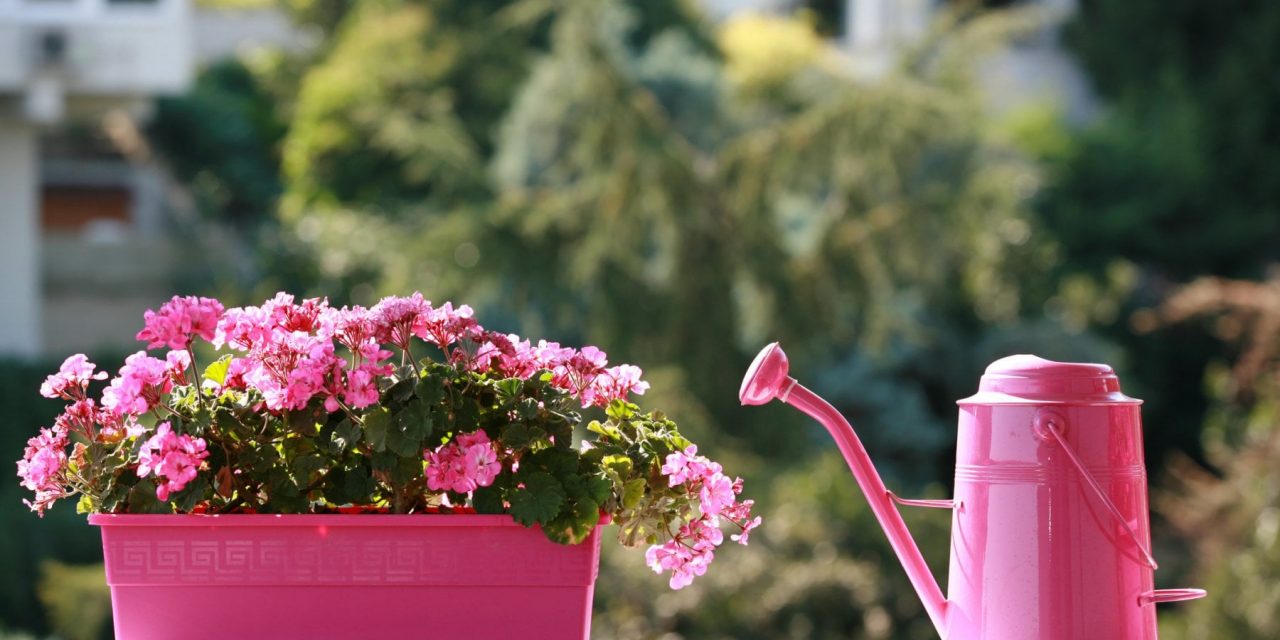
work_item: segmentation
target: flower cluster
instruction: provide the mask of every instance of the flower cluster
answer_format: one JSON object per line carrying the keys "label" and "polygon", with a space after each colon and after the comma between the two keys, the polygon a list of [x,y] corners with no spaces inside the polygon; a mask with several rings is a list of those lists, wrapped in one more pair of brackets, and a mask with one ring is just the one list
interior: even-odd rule
{"label": "flower cluster", "polygon": [[651,546],[646,553],[647,564],[657,573],[671,571],[669,583],[674,590],[690,585],[695,577],[703,575],[714,558],[714,551],[723,541],[723,534],[719,527],[722,518],[740,527],[740,533],[732,534],[731,539],[743,545],[748,544],[750,531],[761,525],[762,517],[750,515],[754,500],[737,501],[742,489],[742,479],[731,479],[723,473],[722,465],[697,454],[697,446],[691,445],[684,450],[668,454],[661,470],[670,487],[684,487],[690,497],[696,496],[701,516],[682,526],[674,536],[663,544]]}
{"label": "flower cluster", "polygon": [[146,342],[148,348],[167,347],[171,349],[184,350],[190,346],[195,335],[207,340],[212,340],[219,319],[224,310],[223,305],[215,299],[197,297],[193,296],[181,297],[176,296],[157,311],[147,310],[144,315],[144,328],[135,336],[138,340]]}
{"label": "flower cluster", "polygon": [[[57,500],[79,494],[78,510],[120,513],[361,512],[438,513],[443,509],[507,514],[525,526],[538,526],[549,539],[568,544],[586,540],[605,514],[616,522],[628,547],[656,537],[648,564],[672,572],[671,585],[679,589],[704,572],[723,536],[718,527],[727,519],[742,530],[732,538],[743,543],[761,519],[750,517],[751,500],[738,500],[743,486],[697,452],[661,412],[642,413],[630,400],[650,387],[637,366],[610,363],[607,354],[593,346],[574,348],[483,328],[468,305],[434,304],[419,294],[384,298],[374,305],[333,307],[323,298],[302,299],[281,292],[260,305],[228,308],[212,298],[176,297],[146,315],[138,337],[149,349],[130,354],[111,380],[81,353],[71,356],[41,385],[40,394],[68,402],[53,424],[31,439],[16,467],[23,486],[36,494],[28,506],[41,515]],[[575,429],[586,409],[608,418],[587,427],[596,440],[574,447]],[[201,370],[196,358],[212,351],[221,356]]]}
{"label": "flower cluster", "polygon": [[[478,352],[483,356],[496,357],[498,370],[509,376],[526,378],[538,371],[551,371],[553,384],[578,396],[584,408],[593,406],[605,407],[615,400],[624,400],[631,395],[643,395],[650,385],[641,379],[642,371],[633,365],[623,365],[607,368],[607,355],[596,347],[588,346],[578,350],[563,348],[556,342],[540,341],[535,345],[514,335],[503,336],[490,334]],[[489,366],[488,357],[483,357],[477,361],[483,366]]]}
{"label": "flower cluster", "polygon": [[21,485],[37,494],[34,501],[23,500],[25,504],[40,515],[57,500],[68,495],[66,475],[67,458],[66,449],[68,442],[66,431],[56,427],[52,429],[41,429],[39,435],[28,440],[22,460],[18,461],[18,475],[21,479]]}
{"label": "flower cluster", "polygon": [[460,435],[450,442],[432,451],[424,452],[424,458],[427,462],[426,473],[428,488],[434,491],[452,491],[463,494],[471,493],[478,488],[492,485],[501,468],[494,445],[483,431]]}
{"label": "flower cluster", "polygon": [[144,414],[160,403],[162,395],[168,393],[172,388],[174,378],[182,373],[176,367],[189,365],[190,359],[185,351],[170,352],[164,361],[148,356],[145,351],[139,351],[128,357],[117,375],[103,392],[102,406],[119,417]]}
{"label": "flower cluster", "polygon": [[41,386],[40,391],[41,395],[47,398],[60,398],[68,400],[81,400],[86,397],[87,387],[91,380],[104,380],[107,376],[106,372],[95,373],[96,365],[90,362],[84,354],[76,354],[66,359],[60,367],[58,372],[47,377],[46,381]]}
{"label": "flower cluster", "polygon": [[184,489],[187,483],[195,479],[203,460],[208,457],[205,440],[185,434],[179,435],[172,432],[171,426],[167,421],[158,425],[154,434],[142,446],[138,455],[139,463],[136,474],[141,478],[151,475],[164,480],[156,489],[156,497],[162,501],[168,500],[170,494]]}
{"label": "flower cluster", "polygon": [[[302,409],[313,397],[324,397],[327,410],[338,411],[342,405],[361,409],[377,401],[377,380],[391,374],[394,367],[382,363],[394,354],[383,345],[395,346],[404,354],[413,354],[416,339],[440,349],[448,360],[478,371],[494,370],[504,376],[526,378],[540,371],[552,371],[553,383],[579,397],[583,407],[606,406],[613,400],[644,393],[649,385],[641,379],[641,369],[627,364],[606,369],[607,356],[594,346],[576,350],[541,340],[536,346],[516,336],[487,331],[474,320],[470,306],[445,303],[437,308],[418,293],[408,297],[387,297],[368,310],[359,306],[332,308],[324,299],[310,299],[296,305],[292,296],[282,293],[262,306],[227,309],[213,331],[212,344],[244,352],[245,358],[234,360],[235,380],[262,393],[270,410]],[[352,362],[335,354],[335,343],[352,352]]]}

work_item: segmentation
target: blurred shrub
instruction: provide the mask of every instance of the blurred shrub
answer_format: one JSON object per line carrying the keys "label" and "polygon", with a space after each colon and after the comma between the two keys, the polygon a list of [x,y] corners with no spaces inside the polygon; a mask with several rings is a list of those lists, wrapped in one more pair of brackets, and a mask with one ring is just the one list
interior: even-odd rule
{"label": "blurred shrub", "polygon": [[1196,563],[1196,585],[1208,589],[1208,598],[1185,605],[1179,613],[1162,619],[1161,637],[1176,640],[1258,640],[1280,638],[1280,520],[1280,372],[1280,275],[1262,283],[1205,279],[1195,281],[1168,300],[1160,309],[1161,322],[1180,322],[1204,316],[1212,320],[1217,335],[1239,350],[1232,367],[1217,366],[1209,378],[1211,395],[1216,399],[1204,431],[1206,453],[1220,474],[1209,473],[1188,461],[1173,467],[1173,484],[1157,496],[1156,507],[1188,540]]}
{"label": "blurred shrub", "polygon": [[51,560],[41,562],[38,589],[39,597],[49,617],[52,631],[65,640],[96,640],[101,637],[111,637],[107,632],[112,612],[110,590],[106,584],[103,564],[87,565],[69,565]]}
{"label": "blurred shrub", "polygon": [[[51,630],[35,591],[41,562],[52,559],[73,563],[101,562],[101,541],[97,529],[87,524],[83,515],[77,515],[72,504],[59,505],[41,519],[27,509],[22,500],[30,497],[30,492],[20,486],[14,474],[14,462],[7,462],[10,471],[0,483],[0,572],[5,578],[0,584],[0,625],[44,633]],[[4,407],[5,419],[0,428],[0,460],[14,461],[21,458],[27,439],[35,435],[41,426],[49,426],[63,403],[41,397],[38,393],[39,385],[49,373],[57,369],[57,362],[0,362],[0,406]]]}

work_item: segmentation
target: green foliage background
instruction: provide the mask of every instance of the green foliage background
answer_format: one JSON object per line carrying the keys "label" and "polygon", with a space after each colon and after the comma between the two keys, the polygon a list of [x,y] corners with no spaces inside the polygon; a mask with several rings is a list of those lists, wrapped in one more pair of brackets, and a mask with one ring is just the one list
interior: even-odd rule
{"label": "green foliage background", "polygon": [[[839,30],[839,3],[807,2],[812,13],[716,28],[685,1],[595,0],[288,0],[279,6],[322,37],[313,49],[253,53],[206,68],[189,95],[162,101],[147,134],[207,217],[236,226],[258,254],[254,264],[234,264],[208,289],[234,301],[260,298],[283,288],[344,303],[411,291],[476,306],[487,326],[602,348],[643,368],[654,387],[644,402],[676,417],[683,431],[744,478],[766,521],[747,549],[724,549],[708,577],[674,594],[633,555],[607,548],[596,594],[595,634],[603,638],[930,638],[933,632],[857,489],[821,429],[786,407],[738,408],[735,393],[742,371],[760,345],[781,339],[796,373],[851,418],[895,491],[947,496],[954,455],[955,399],[969,395],[987,362],[1014,352],[1117,365],[1129,394],[1144,398],[1149,467],[1154,485],[1160,586],[1204,585],[1215,595],[1205,603],[1162,609],[1162,636],[1174,638],[1271,638],[1280,633],[1276,514],[1280,504],[1273,378],[1235,383],[1258,391],[1246,396],[1224,391],[1225,367],[1248,349],[1212,335],[1221,322],[1140,322],[1182,285],[1200,274],[1260,279],[1277,256],[1280,194],[1280,86],[1273,77],[1280,51],[1280,8],[1259,0],[1084,2],[1065,34],[1101,96],[1100,115],[1084,125],[1065,123],[1051,106],[992,116],[972,75],[983,54],[1036,26],[1016,2],[944,11],[928,38],[879,79],[856,79],[816,35]],[[41,522],[23,514],[17,484],[0,485],[0,567],[16,578],[0,589],[0,626],[47,632],[93,612],[36,600],[41,558],[82,564],[96,559],[96,533],[62,508]],[[34,394],[46,366],[19,364],[0,369],[9,422],[0,439],[12,453],[57,408]],[[944,574],[949,519],[929,511],[907,515],[927,557]],[[1188,526],[1187,509],[1232,523],[1217,529]],[[49,564],[45,583],[92,583]],[[1273,340],[1279,324],[1254,329],[1259,341]],[[778,55],[748,55],[773,45]]]}

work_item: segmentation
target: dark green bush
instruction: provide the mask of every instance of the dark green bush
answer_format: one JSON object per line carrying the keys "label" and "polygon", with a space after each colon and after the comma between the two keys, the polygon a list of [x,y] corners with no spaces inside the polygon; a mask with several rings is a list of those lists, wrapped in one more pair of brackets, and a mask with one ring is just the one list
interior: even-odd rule
{"label": "dark green bush", "polygon": [[[16,474],[16,460],[21,458],[27,439],[33,436],[41,426],[49,426],[62,407],[62,403],[41,397],[37,391],[45,376],[58,368],[55,361],[25,362],[0,362],[0,404],[5,414],[4,424],[0,426],[0,456],[8,460],[10,472],[0,484],[0,575],[6,576],[0,583],[0,628],[25,629],[47,634],[51,627],[35,591],[42,561],[55,560],[69,564],[99,563],[102,558],[101,543],[97,530],[86,523],[85,516],[76,514],[72,503],[59,504],[41,519],[27,509],[22,500],[30,497],[30,492],[20,486]],[[115,362],[105,358],[100,362]]]}

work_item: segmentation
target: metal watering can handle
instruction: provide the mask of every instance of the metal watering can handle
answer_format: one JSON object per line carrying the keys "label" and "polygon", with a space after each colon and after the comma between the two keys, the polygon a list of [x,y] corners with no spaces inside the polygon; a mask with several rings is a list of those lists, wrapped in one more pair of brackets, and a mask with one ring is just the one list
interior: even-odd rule
{"label": "metal watering can handle", "polygon": [[1102,504],[1106,507],[1116,521],[1121,524],[1125,532],[1142,555],[1143,560],[1153,570],[1158,569],[1158,565],[1152,555],[1139,540],[1135,532],[1114,504],[1106,495],[1102,488],[1088,471],[1071,446],[1067,443],[1060,430],[1060,424],[1064,419],[1053,413],[1041,413],[1036,416],[1034,423],[1035,432],[1043,437],[1053,439],[1062,449],[1083,480]]}
{"label": "metal watering can handle", "polygon": [[[1149,551],[1139,540],[1135,532],[1114,504],[1106,495],[1102,488],[1089,472],[1074,450],[1066,441],[1061,432],[1061,425],[1066,420],[1054,412],[1045,412],[1037,415],[1033,425],[1036,432],[1041,437],[1054,440],[1062,449],[1076,470],[1098,499],[1121,525],[1128,536],[1141,553],[1144,561],[1152,570],[1158,569],[1158,565]],[[1206,590],[1194,588],[1179,588],[1148,591],[1139,595],[1138,606],[1198,599],[1207,596]]]}

